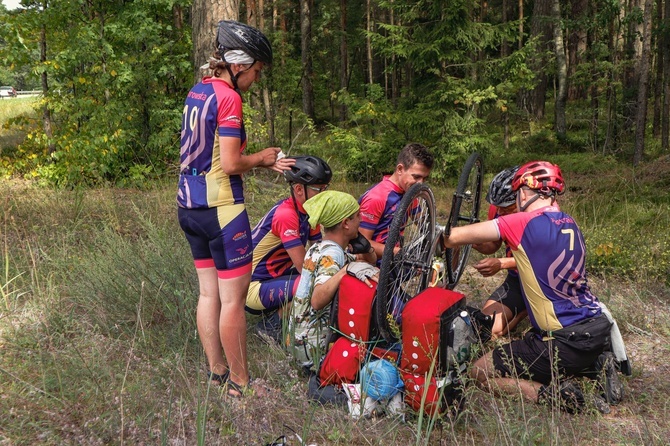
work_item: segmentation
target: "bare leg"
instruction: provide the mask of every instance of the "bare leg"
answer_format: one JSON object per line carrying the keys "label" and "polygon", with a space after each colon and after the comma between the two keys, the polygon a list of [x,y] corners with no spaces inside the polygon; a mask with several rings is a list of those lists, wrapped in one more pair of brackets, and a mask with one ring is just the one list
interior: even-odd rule
{"label": "bare leg", "polygon": [[525,310],[519,313],[515,316],[510,308],[500,302],[492,300],[487,300],[481,312],[489,316],[495,314],[494,324],[492,328],[492,339],[496,339],[509,333],[510,330],[514,329],[521,320],[527,316],[527,311]]}
{"label": "bare leg", "polygon": [[477,360],[471,368],[469,373],[471,378],[475,379],[479,385],[488,391],[497,395],[520,395],[526,400],[530,402],[537,403],[538,399],[538,392],[543,385],[534,381],[515,378],[507,378],[497,377],[492,358],[492,351]]}
{"label": "bare leg", "polygon": [[221,375],[226,371],[226,363],[223,356],[221,340],[219,330],[219,322],[221,307],[221,301],[219,295],[217,270],[213,267],[211,268],[203,268],[197,269],[200,291],[197,309],[197,324],[199,336],[205,352],[209,365],[210,370],[214,373]]}
{"label": "bare leg", "polygon": [[219,293],[221,301],[221,307],[219,321],[220,342],[223,347],[230,369],[230,378],[234,383],[244,386],[248,384],[249,378],[247,359],[246,328],[246,318],[245,305],[251,274],[249,273],[233,279],[219,279]]}

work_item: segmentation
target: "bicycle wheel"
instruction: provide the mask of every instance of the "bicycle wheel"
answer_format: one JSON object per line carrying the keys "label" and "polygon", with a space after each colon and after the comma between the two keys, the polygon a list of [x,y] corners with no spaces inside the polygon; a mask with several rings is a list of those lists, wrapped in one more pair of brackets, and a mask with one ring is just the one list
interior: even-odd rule
{"label": "bicycle wheel", "polygon": [[[475,152],[470,155],[463,168],[452,201],[452,205],[449,218],[445,230],[445,235],[448,237],[451,227],[463,226],[479,222],[480,199],[483,175],[483,162],[479,154]],[[465,268],[472,245],[464,245],[456,248],[445,249],[445,264],[447,272],[447,288],[452,289],[456,286]]]}
{"label": "bicycle wheel", "polygon": [[[380,335],[387,341],[391,343],[396,340],[400,323],[400,315],[405,303],[427,287],[432,273],[432,254],[434,246],[436,213],[433,193],[427,185],[417,183],[408,190],[398,205],[391,223],[382,258],[379,280],[374,306],[376,324]],[[394,328],[390,327],[393,323],[398,325]]]}

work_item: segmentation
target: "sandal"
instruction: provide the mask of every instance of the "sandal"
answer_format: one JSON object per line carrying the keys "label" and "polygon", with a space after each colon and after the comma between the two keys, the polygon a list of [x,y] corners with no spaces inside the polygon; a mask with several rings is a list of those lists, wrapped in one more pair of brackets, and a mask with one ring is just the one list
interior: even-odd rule
{"label": "sandal", "polygon": [[231,397],[236,398],[242,398],[251,394],[253,394],[253,390],[251,386],[252,379],[251,381],[251,377],[249,381],[246,385],[241,385],[236,383],[230,379],[228,379],[225,385],[226,387],[226,394]]}
{"label": "sandal", "polygon": [[229,380],[230,371],[226,370],[223,374],[217,374],[211,371],[207,371],[207,375],[208,379],[221,386],[227,383]]}
{"label": "sandal", "polygon": [[256,388],[253,378],[250,377],[249,382],[245,385],[241,385],[233,381],[229,378],[225,384],[226,389],[225,390],[227,395],[234,398],[241,398],[255,394],[259,391],[260,396],[264,396],[267,392],[267,388]]}

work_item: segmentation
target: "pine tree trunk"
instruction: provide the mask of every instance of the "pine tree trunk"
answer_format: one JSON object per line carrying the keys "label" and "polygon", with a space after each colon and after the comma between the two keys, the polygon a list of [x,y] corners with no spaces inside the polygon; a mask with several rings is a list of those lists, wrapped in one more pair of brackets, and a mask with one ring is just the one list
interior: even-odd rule
{"label": "pine tree trunk", "polygon": [[[645,25],[634,20],[629,20],[627,32],[625,38],[624,48],[625,54],[624,58],[630,62],[624,72],[623,85],[623,111],[624,119],[628,122],[632,121],[636,115],[636,107],[640,83],[640,65],[638,62],[641,58],[642,48],[640,37],[643,33],[643,26]],[[642,7],[642,0],[628,0],[627,13],[629,15]]]}
{"label": "pine tree trunk", "polygon": [[[591,102],[591,147],[593,151],[596,151],[599,145],[599,125],[600,97],[599,82],[604,75],[601,70],[597,68],[599,62],[596,53],[592,51],[591,60],[591,84],[589,89],[589,93]],[[591,47],[598,38],[598,27],[587,31],[587,39],[586,43],[587,47]],[[594,6],[591,12],[592,17],[596,16],[597,12],[597,6]]]}
{"label": "pine tree trunk", "polygon": [[[261,93],[263,108],[267,125],[268,146],[276,146],[275,129],[275,117],[272,111],[272,106],[270,90],[267,84],[264,84]],[[265,30],[265,7],[264,0],[258,0],[258,2],[253,1],[254,8],[247,6],[248,9],[252,9],[255,13],[248,23],[262,30]],[[270,72],[267,76],[273,76]]]}
{"label": "pine tree trunk", "polygon": [[[583,26],[576,21],[573,21],[572,27],[568,29],[567,36],[567,65],[568,71],[567,75],[569,80],[573,79],[578,67],[581,62],[580,55],[585,53],[586,49],[586,32]],[[582,18],[588,13],[588,0],[571,0],[569,9],[567,9],[567,17]],[[579,85],[574,85],[571,81],[568,87],[568,99],[586,99],[587,92],[585,88]]]}
{"label": "pine tree trunk", "polygon": [[[258,20],[259,18],[257,11],[258,6],[257,5],[256,0],[245,0],[246,4],[244,10],[246,16],[243,21],[245,23],[255,28],[259,28]],[[248,100],[250,105],[253,109],[261,109],[262,94],[258,96],[252,94],[248,96]]]}
{"label": "pine tree trunk", "polygon": [[606,102],[606,119],[607,127],[605,139],[603,145],[603,154],[606,154],[608,150],[615,151],[618,145],[618,135],[619,121],[616,112],[618,102],[617,98],[615,73],[618,68],[618,60],[616,49],[616,43],[618,36],[616,32],[617,28],[615,24],[616,19],[612,18],[608,27],[608,52],[611,58],[611,66],[607,73]]}
{"label": "pine tree trunk", "polygon": [[670,4],[665,0],[664,17],[663,49],[663,56],[662,60],[663,66],[663,110],[661,122],[661,148],[667,151],[670,147]]}
{"label": "pine tree trunk", "polygon": [[546,60],[542,53],[546,50],[549,43],[553,38],[549,20],[553,0],[536,0],[534,6],[531,22],[531,38],[538,38],[539,42],[536,52],[529,63],[532,71],[537,75],[535,89],[528,91],[522,91],[520,94],[520,107],[526,110],[530,117],[539,120],[544,119],[546,90],[547,92],[548,81],[545,71]]}
{"label": "pine tree trunk", "polygon": [[636,123],[635,150],[633,160],[633,165],[637,166],[642,159],[644,152],[644,148],[647,108],[647,95],[649,79],[651,52],[652,26],[652,12],[654,0],[645,0],[645,4],[643,28],[643,34],[642,51],[639,72],[639,86],[636,110]]}
{"label": "pine tree trunk", "polygon": [[510,135],[509,116],[509,112],[507,109],[502,112],[503,116],[503,122],[504,134],[503,145],[505,150],[509,150]]}
{"label": "pine tree trunk", "polygon": [[[501,11],[502,16],[501,19],[503,24],[507,24],[508,20],[508,10],[507,12],[508,7],[507,0],[502,0]],[[500,53],[502,58],[508,56],[510,52],[508,43],[507,39],[503,39],[501,46],[501,50]]]}
{"label": "pine tree trunk", "polygon": [[[661,30],[655,38],[656,50],[656,56],[655,73],[653,85],[653,93],[652,95],[654,99],[653,112],[653,128],[652,133],[654,138],[658,138],[661,133],[662,101],[663,97],[663,53],[664,43],[663,38],[664,34]],[[658,0],[657,7],[656,29],[661,29],[663,22],[663,18],[664,0]]]}
{"label": "pine tree trunk", "polygon": [[[391,57],[392,70],[391,87],[392,91],[391,96],[392,102],[394,106],[397,105],[398,99],[400,96],[399,87],[402,81],[400,77],[401,77],[401,71],[398,65],[397,57],[394,53]],[[390,14],[389,22],[392,26],[397,24],[395,14],[391,9]]]}
{"label": "pine tree trunk", "polygon": [[314,105],[313,74],[311,48],[312,31],[311,16],[311,0],[300,0],[301,45],[301,60],[303,72],[302,81],[302,99],[303,111],[310,119],[315,120],[315,115]]}
{"label": "pine tree trunk", "polygon": [[[348,67],[347,26],[346,28],[347,17],[347,0],[340,0],[340,79],[340,89],[343,90],[347,89],[348,85],[347,79]],[[347,120],[347,108],[345,104],[340,104],[340,121],[343,122]]]}
{"label": "pine tree trunk", "polygon": [[[45,134],[47,139],[48,151],[49,155],[55,153],[56,147],[53,141],[53,136],[51,112],[48,106],[48,101],[44,101],[42,121]],[[47,48],[46,25],[42,24],[40,28],[40,37],[39,41],[40,55],[40,62],[44,65],[47,60]],[[43,70],[41,74],[41,83],[43,95],[46,97],[49,91],[47,70]],[[44,9],[46,9],[46,2],[44,2]]]}
{"label": "pine tree trunk", "polygon": [[518,49],[521,50],[523,46],[524,25],[524,5],[523,0],[519,0],[518,3],[518,11],[519,13],[518,18],[519,24],[518,45]]}
{"label": "pine tree trunk", "polygon": [[201,70],[201,66],[207,63],[208,60],[213,54],[216,49],[216,35],[218,22],[225,19],[232,20],[238,20],[239,16],[239,0],[193,0],[191,11],[193,49],[194,83],[199,82],[205,74],[209,72],[208,68]]}
{"label": "pine tree trunk", "polygon": [[172,9],[173,15],[173,24],[176,30],[182,30],[183,28],[183,20],[184,22],[183,13],[183,7],[180,5],[175,4]]}
{"label": "pine tree trunk", "polygon": [[566,135],[566,120],[565,111],[567,96],[567,69],[562,26],[562,21],[559,0],[552,0],[553,33],[554,47],[556,61],[556,74],[558,86],[557,90],[555,108],[555,130],[559,140],[564,139]]}
{"label": "pine tree trunk", "polygon": [[371,86],[373,83],[373,70],[372,49],[370,35],[372,28],[372,9],[371,0],[366,0],[366,25],[367,35],[366,40],[367,60],[368,78],[368,82]]}

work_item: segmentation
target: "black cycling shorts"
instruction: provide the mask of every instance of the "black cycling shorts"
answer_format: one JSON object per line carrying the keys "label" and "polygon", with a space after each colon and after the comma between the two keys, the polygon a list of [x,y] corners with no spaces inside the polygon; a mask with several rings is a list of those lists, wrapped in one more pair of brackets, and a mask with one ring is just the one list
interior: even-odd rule
{"label": "black cycling shorts", "polygon": [[505,280],[491,295],[488,299],[494,301],[501,303],[511,310],[514,316],[516,316],[526,309],[521,290],[521,284],[518,274],[512,274],[508,273]]}
{"label": "black cycling shorts", "polygon": [[518,377],[524,379],[529,379],[544,384],[549,384],[553,378],[557,378],[557,373],[561,375],[573,375],[592,365],[602,351],[602,348],[587,352],[576,349],[556,340],[543,341],[535,332],[527,332],[523,339],[495,348],[492,353],[493,365],[502,377]]}

